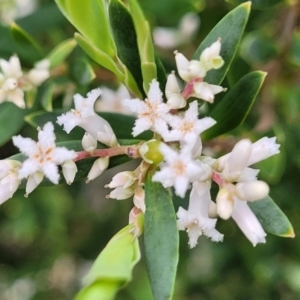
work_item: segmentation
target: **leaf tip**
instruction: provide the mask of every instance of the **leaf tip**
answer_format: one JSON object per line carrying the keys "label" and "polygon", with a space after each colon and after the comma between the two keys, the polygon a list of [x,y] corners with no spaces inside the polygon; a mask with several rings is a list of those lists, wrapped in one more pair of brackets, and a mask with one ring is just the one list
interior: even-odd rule
{"label": "leaf tip", "polygon": [[242,4],[240,5],[244,7],[245,7],[247,11],[250,11],[251,9],[252,1],[248,1]]}
{"label": "leaf tip", "polygon": [[283,237],[292,238],[296,237],[295,236],[295,234],[292,226],[291,225],[289,229],[283,236]]}

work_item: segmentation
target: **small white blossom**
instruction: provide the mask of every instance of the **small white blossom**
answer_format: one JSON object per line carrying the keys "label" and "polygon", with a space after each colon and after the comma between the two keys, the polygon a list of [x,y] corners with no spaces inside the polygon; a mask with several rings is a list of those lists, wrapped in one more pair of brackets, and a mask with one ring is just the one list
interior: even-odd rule
{"label": "small white blossom", "polygon": [[96,114],[94,110],[94,104],[97,99],[102,93],[101,89],[95,89],[87,94],[87,99],[78,94],[74,95],[75,108],[68,112],[62,115],[57,118],[57,123],[62,126],[64,126],[64,130],[68,133],[76,126],[82,127],[86,131],[90,134],[96,139],[100,142],[108,146],[113,147],[118,145],[116,137],[110,125],[107,121]]}
{"label": "small white blossom", "polygon": [[112,181],[108,184],[104,186],[107,188],[114,188],[121,187],[126,188],[132,186],[137,179],[134,172],[132,171],[125,171],[117,173],[114,177],[113,175]]}
{"label": "small white blossom", "polygon": [[159,87],[159,84],[154,78],[150,84],[150,88],[148,94],[148,98],[143,101],[139,99],[127,99],[123,100],[123,104],[128,107],[134,112],[137,113],[138,117],[133,128],[132,136],[136,136],[145,131],[149,129],[163,136],[168,132],[168,127],[165,118],[170,109],[163,101],[162,97],[162,93]]}
{"label": "small white blossom", "polygon": [[182,108],[186,106],[186,101],[182,95],[175,75],[174,71],[170,74],[169,74],[167,79],[165,91],[166,96],[167,100],[167,104],[170,108],[171,109],[177,109]]}
{"label": "small white blossom", "polygon": [[209,84],[206,82],[195,82],[194,85],[194,92],[190,95],[199,98],[206,101],[210,103],[213,103],[215,95],[223,91],[226,91],[226,89],[225,89],[221,86]]}
{"label": "small white blossom", "polygon": [[203,166],[201,162],[192,159],[191,152],[191,146],[187,144],[183,146],[180,152],[176,151],[165,144],[162,143],[160,146],[160,150],[164,157],[165,162],[160,164],[160,171],[157,171],[152,178],[152,180],[157,182],[161,182],[164,187],[169,187],[174,186],[176,194],[183,198],[189,186],[189,183],[209,177],[210,174],[207,174],[207,170]]}
{"label": "small white blossom", "polygon": [[216,122],[215,120],[209,117],[201,118],[203,119],[198,119],[198,102],[193,100],[190,104],[188,109],[181,115],[176,115],[168,117],[168,122],[172,129],[169,134],[165,137],[165,141],[182,141],[194,144],[196,140],[202,132],[213,126]]}
{"label": "small white blossom", "polygon": [[127,188],[119,187],[118,187],[111,191],[109,195],[107,196],[110,198],[118,200],[123,200],[127,199],[133,195],[134,195],[134,190],[133,186],[131,186]]}
{"label": "small white blossom", "polygon": [[38,142],[33,141],[31,138],[24,138],[20,136],[13,136],[13,141],[14,145],[18,147],[22,153],[29,157],[23,163],[19,171],[19,179],[25,178],[38,172],[42,173],[51,181],[57,185],[59,179],[59,175],[57,165],[62,165],[65,161],[74,159],[76,157],[76,153],[74,151],[66,149],[65,147],[56,147],[55,142],[56,138],[54,132],[54,127],[52,123],[49,122],[44,125],[43,129],[38,131]]}
{"label": "small white blossom", "polygon": [[0,103],[7,101],[12,102],[16,105],[21,108],[25,108],[24,95],[23,91],[19,85],[19,81],[23,74],[21,68],[19,59],[15,54],[7,61],[3,59],[0,59],[0,66],[2,71],[2,75],[0,72]]}
{"label": "small white blossom", "polygon": [[210,47],[206,48],[201,54],[200,57],[200,61],[207,71],[211,70],[212,69],[217,69],[221,68],[224,64],[224,61],[220,55],[221,45],[221,41],[219,38],[217,41],[213,43]]}
{"label": "small white blossom", "polygon": [[31,85],[35,87],[39,86],[46,80],[50,77],[49,66],[50,68],[50,62],[48,59],[44,59],[34,64],[34,68],[30,70],[29,71],[26,75],[26,78]]}
{"label": "small white blossom", "polygon": [[223,235],[215,229],[217,219],[213,219],[209,218],[209,207],[211,202],[210,189],[211,185],[209,181],[202,182],[197,182],[193,183],[193,187],[190,194],[189,204],[188,211],[180,207],[177,213],[178,218],[177,222],[179,230],[186,230],[188,234],[189,238],[189,244],[191,248],[195,247],[200,236],[204,235],[211,238],[213,241],[218,242],[223,240]]}

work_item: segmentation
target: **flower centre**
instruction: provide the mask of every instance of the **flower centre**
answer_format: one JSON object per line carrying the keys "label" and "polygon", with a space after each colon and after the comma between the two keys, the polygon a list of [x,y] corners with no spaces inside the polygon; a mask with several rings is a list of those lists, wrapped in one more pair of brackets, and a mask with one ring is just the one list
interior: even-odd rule
{"label": "flower centre", "polygon": [[180,127],[180,131],[184,133],[187,133],[193,131],[194,127],[194,123],[192,122],[183,121]]}
{"label": "flower centre", "polygon": [[173,166],[174,171],[174,175],[176,176],[185,174],[185,170],[186,170],[185,164],[180,161],[177,161]]}

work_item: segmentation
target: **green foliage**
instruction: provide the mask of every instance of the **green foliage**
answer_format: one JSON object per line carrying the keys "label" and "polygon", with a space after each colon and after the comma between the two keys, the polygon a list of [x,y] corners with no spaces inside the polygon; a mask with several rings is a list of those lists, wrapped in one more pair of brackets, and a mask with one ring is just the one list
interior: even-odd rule
{"label": "green foliage", "polygon": [[127,282],[131,280],[132,274],[132,270],[140,259],[140,253],[138,240],[134,233],[135,225],[133,224],[129,224],[115,235],[100,254],[94,263],[90,271],[84,279],[84,283],[85,287],[79,292],[75,298],[77,300],[93,300],[100,299],[107,300],[114,299],[114,297],[119,288]]}
{"label": "green foliage", "polygon": [[295,237],[294,231],[292,226],[290,222],[285,215],[269,196],[263,199],[248,204],[257,217],[263,227],[267,232],[283,237]]}
{"label": "green foliage", "polygon": [[231,130],[237,127],[244,121],[250,110],[263,83],[266,73],[258,71],[256,71],[246,75],[240,79],[236,85],[232,88],[212,110],[209,115],[218,122],[214,126],[203,133],[202,136],[205,139],[210,139],[214,137],[218,136]]}
{"label": "green foliage", "polygon": [[148,172],[145,184],[145,202],[146,206],[144,236],[145,255],[149,277],[154,299],[161,300],[172,299],[174,288],[178,259],[178,254],[179,240],[175,213],[171,197],[170,192],[163,187],[160,183],[156,183],[152,181],[152,176],[155,170],[154,168],[153,170]]}

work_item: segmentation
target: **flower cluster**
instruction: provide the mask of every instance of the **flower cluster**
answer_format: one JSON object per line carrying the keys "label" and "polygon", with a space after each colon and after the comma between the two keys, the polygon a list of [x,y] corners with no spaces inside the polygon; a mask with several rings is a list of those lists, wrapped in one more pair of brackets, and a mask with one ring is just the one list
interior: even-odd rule
{"label": "flower cluster", "polygon": [[34,68],[25,73],[22,71],[19,59],[15,54],[7,61],[0,58],[0,66],[1,70],[0,75],[0,103],[6,101],[11,102],[21,108],[25,108],[24,92],[34,89],[43,83],[50,76],[48,68],[49,68],[49,60],[44,60],[40,61],[35,64]]}
{"label": "flower cluster", "polygon": [[[217,159],[202,154],[202,141],[200,135],[217,122],[211,117],[199,118],[198,108],[200,100],[212,102],[215,94],[225,90],[221,87],[203,81],[209,70],[221,68],[224,62],[220,54],[222,41],[218,40],[203,51],[199,59],[189,61],[180,53],[176,52],[175,57],[179,75],[187,84],[181,91],[174,71],[169,75],[165,89],[165,99],[156,79],[152,80],[145,100],[135,99],[123,99],[122,104],[137,115],[132,133],[134,137],[147,130],[154,131],[154,139],[130,146],[120,146],[112,128],[107,121],[95,113],[94,106],[96,101],[102,93],[102,89],[94,89],[84,97],[78,94],[74,96],[74,108],[58,117],[57,122],[68,133],[77,125],[86,131],[82,140],[83,151],[76,152],[62,147],[56,147],[55,142],[54,127],[52,123],[45,124],[38,134],[38,142],[19,136],[13,137],[13,142],[28,158],[22,162],[11,160],[0,161],[0,204],[11,197],[20,184],[22,179],[27,179],[26,195],[36,188],[45,176],[56,185],[59,181],[59,165],[68,184],[73,183],[77,170],[76,161],[89,157],[96,158],[87,176],[87,183],[102,174],[109,167],[110,157],[125,154],[133,158],[141,157],[143,162],[133,171],[124,171],[115,175],[105,187],[112,189],[107,197],[119,200],[133,197],[134,206],[130,213],[130,222],[134,222],[139,213],[144,213],[147,208],[144,201],[145,195],[143,184],[150,165],[155,164],[157,169],[151,180],[161,183],[164,188],[173,188],[176,194],[182,198],[189,197],[189,204],[187,209],[180,207],[177,213],[178,230],[185,230],[188,234],[190,247],[194,247],[202,234],[214,241],[222,241],[223,235],[216,228],[218,216],[225,220],[232,218],[254,246],[258,243],[264,243],[266,234],[258,220],[248,205],[248,201],[257,201],[267,196],[270,189],[265,182],[257,180],[258,170],[248,167],[279,152],[279,147],[274,138],[265,137],[254,143],[247,139],[240,140],[229,153]],[[1,78],[2,88],[0,95],[7,93],[5,97],[19,104],[23,95],[18,83],[24,79],[17,57],[13,56],[9,62],[0,61],[3,74]],[[41,73],[37,67],[26,74],[27,82],[38,84],[35,77],[46,78],[46,73]],[[220,187],[216,199],[212,199],[210,190],[213,183]],[[97,142],[104,144],[107,148],[97,149]]]}
{"label": "flower cluster", "polygon": [[[214,101],[214,95],[224,90],[223,88],[203,81],[204,78],[211,69],[217,69],[223,66],[224,62],[220,55],[221,45],[221,40],[219,39],[203,51],[198,60],[188,61],[181,53],[175,52],[175,57],[179,75],[187,84],[181,92],[174,71],[169,75],[165,92],[167,102],[165,103],[158,83],[155,79],[151,82],[146,101],[135,99],[127,99],[122,102],[138,115],[134,126],[132,134],[136,136],[146,130],[151,130],[155,133],[160,145],[157,150],[164,158],[158,165],[159,168],[151,180],[161,183],[165,188],[174,188],[176,194],[183,198],[189,193],[189,204],[187,210],[180,207],[177,213],[179,230],[186,230],[188,234],[190,247],[194,247],[197,243],[199,236],[204,235],[215,241],[222,241],[223,235],[215,229],[218,216],[225,220],[232,217],[254,246],[258,243],[264,243],[266,235],[258,220],[247,204],[247,201],[256,201],[268,196],[269,188],[265,182],[257,180],[258,170],[249,168],[250,165],[280,152],[274,138],[264,138],[252,144],[249,140],[245,139],[237,143],[232,152],[218,159],[202,155],[202,142],[200,136],[202,132],[214,125],[216,121],[210,117],[198,118],[198,101],[188,101],[191,96],[210,102]],[[212,199],[210,191],[212,182],[219,184],[219,191],[216,199]],[[146,154],[150,155],[150,150]],[[145,161],[149,162],[145,157]]]}

